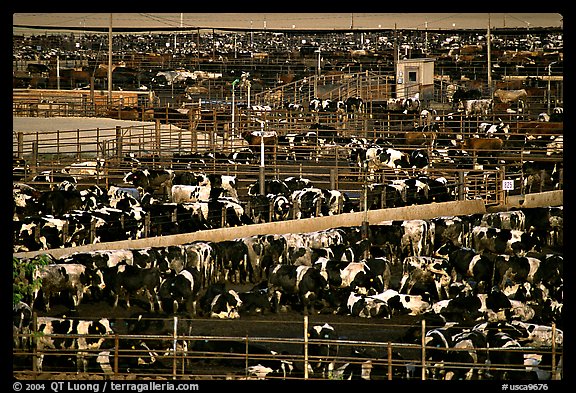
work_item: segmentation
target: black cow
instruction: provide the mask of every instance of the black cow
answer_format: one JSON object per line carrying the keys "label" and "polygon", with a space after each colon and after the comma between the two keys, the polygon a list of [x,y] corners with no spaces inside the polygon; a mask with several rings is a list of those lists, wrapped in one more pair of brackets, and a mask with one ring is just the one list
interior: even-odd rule
{"label": "black cow", "polygon": [[156,266],[148,268],[142,268],[127,264],[120,264],[103,270],[103,273],[107,291],[113,296],[113,308],[117,307],[120,298],[123,298],[126,307],[130,309],[130,300],[135,298],[138,293],[143,291],[150,305],[150,311],[152,312],[157,308],[161,312],[161,305],[158,296],[158,291],[160,287],[161,279],[160,269]]}
{"label": "black cow", "polygon": [[75,190],[52,190],[43,192],[41,196],[39,197],[38,202],[39,213],[43,215],[50,215],[58,217],[73,210],[77,210],[82,209],[84,205],[82,197],[79,191]]}
{"label": "black cow", "polygon": [[532,233],[518,230],[500,229],[488,227],[477,226],[472,229],[472,247],[479,252],[486,251],[499,254],[518,255],[524,255],[528,252],[533,251],[540,251],[544,244],[543,241],[537,233]]}
{"label": "black cow", "polygon": [[252,276],[251,265],[248,260],[248,248],[245,242],[240,239],[236,239],[232,240],[224,240],[213,244],[216,254],[216,275],[218,280],[229,281],[235,283],[246,283],[247,279]]}
{"label": "black cow", "polygon": [[363,112],[364,108],[364,102],[362,98],[357,96],[352,96],[347,98],[344,102],[346,110],[346,112],[350,113],[354,113]]}

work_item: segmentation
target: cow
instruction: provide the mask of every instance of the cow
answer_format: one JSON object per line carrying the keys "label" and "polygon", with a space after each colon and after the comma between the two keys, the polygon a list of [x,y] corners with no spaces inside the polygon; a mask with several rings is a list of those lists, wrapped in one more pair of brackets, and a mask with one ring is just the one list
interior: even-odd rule
{"label": "cow", "polygon": [[457,88],[454,92],[452,96],[452,102],[453,108],[457,108],[462,101],[469,100],[476,100],[481,99],[482,95],[481,91],[477,89],[471,89],[467,90],[463,88]]}
{"label": "cow", "polygon": [[209,315],[211,318],[228,319],[236,319],[240,318],[240,310],[243,303],[238,293],[231,289],[229,289],[215,295],[210,304]]}
{"label": "cow", "polygon": [[397,290],[389,288],[379,293],[369,295],[366,297],[385,303],[390,316],[399,315],[424,315],[431,310],[432,302],[429,296],[418,295],[400,294]]}
{"label": "cow", "polygon": [[256,154],[261,153],[262,145],[265,153],[267,151],[272,154],[272,158],[275,162],[277,153],[278,139],[278,134],[273,131],[269,132],[261,131],[243,131],[241,136],[248,144],[248,148],[253,152],[251,153]]}
{"label": "cow", "polygon": [[59,184],[66,181],[72,184],[76,184],[77,183],[76,179],[72,176],[66,174],[60,173],[53,171],[42,171],[41,173],[34,176],[31,181],[33,184],[38,183],[36,188],[43,189],[47,188],[41,183],[46,183],[50,185],[49,189],[58,189]]}
{"label": "cow", "polygon": [[229,281],[238,284],[247,282],[248,278],[252,276],[251,265],[248,260],[248,248],[245,242],[241,239],[234,239],[230,240],[224,240],[213,243],[216,256],[216,276],[217,280]]}
{"label": "cow", "polygon": [[372,174],[377,171],[384,168],[390,168],[395,170],[395,173],[398,173],[399,169],[406,169],[411,168],[410,159],[410,154],[391,148],[371,147],[366,150],[366,160],[365,165],[368,172]]}
{"label": "cow", "polygon": [[374,295],[359,294],[353,291],[350,291],[346,304],[346,308],[349,315],[364,318],[390,318],[391,312],[386,302],[380,299],[374,297]]}
{"label": "cow", "polygon": [[509,124],[505,124],[501,119],[497,119],[500,121],[498,123],[494,123],[482,122],[478,127],[478,134],[473,136],[476,137],[488,138],[495,137],[499,137],[505,139],[509,137],[510,128]]}
{"label": "cow", "polygon": [[327,323],[320,325],[314,325],[308,328],[307,335],[309,340],[313,340],[313,342],[308,345],[308,353],[310,360],[309,366],[313,373],[318,373],[323,376],[327,376],[328,369],[328,365],[338,353],[338,346],[332,342],[337,340],[338,336],[333,326]]}
{"label": "cow", "polygon": [[39,207],[38,202],[39,198],[42,194],[42,192],[26,184],[17,182],[13,182],[13,207],[14,211],[13,216],[13,221],[17,221],[21,220],[25,217],[39,214]]}
{"label": "cow", "polygon": [[347,97],[344,102],[345,107],[347,113],[360,113],[364,111],[364,102],[362,98],[357,96],[350,96],[352,97]]}
{"label": "cow", "polygon": [[99,158],[94,161],[90,161],[73,163],[67,166],[62,169],[62,173],[68,175],[73,176],[77,180],[94,177],[98,179],[104,176],[105,159]]}
{"label": "cow", "polygon": [[291,195],[291,201],[296,211],[295,216],[296,219],[304,218],[317,217],[322,215],[322,206],[324,202],[324,197],[322,189],[314,187],[310,187],[295,191]]}
{"label": "cow", "polygon": [[287,196],[280,194],[268,194],[266,195],[255,195],[250,197],[250,209],[251,213],[250,215],[255,223],[264,222],[272,222],[287,220],[293,204]]}
{"label": "cow", "polygon": [[93,289],[100,290],[104,290],[104,280],[101,271],[93,271],[85,266],[80,264],[69,264],[56,263],[38,267],[33,273],[32,278],[35,280],[41,280],[41,285],[33,291],[34,307],[37,307],[37,303],[40,299],[39,293],[41,293],[45,311],[50,311],[51,307],[51,300],[55,297],[67,294],[71,299],[70,308],[75,309],[79,306],[86,294],[90,294]]}
{"label": "cow", "polygon": [[519,111],[522,111],[525,107],[527,100],[528,95],[525,89],[512,90],[498,89],[494,91],[493,96],[496,102],[501,102],[506,104],[513,103],[517,103]]}
{"label": "cow", "polygon": [[172,272],[164,276],[164,280],[159,288],[158,295],[164,312],[173,313],[177,313],[181,308],[191,316],[197,315],[197,308],[198,296],[201,289],[201,278],[200,271],[193,267],[186,267],[177,274]]}
{"label": "cow", "polygon": [[216,200],[221,195],[223,190],[222,188],[212,187],[208,185],[201,185],[197,186],[176,184],[171,187],[171,202],[175,203],[206,202],[212,200]]}
{"label": "cow", "polygon": [[469,117],[473,115],[488,116],[493,111],[494,103],[494,99],[478,99],[474,100],[464,100],[461,104],[461,109],[463,110],[466,117]]}
{"label": "cow", "polygon": [[401,192],[401,189],[399,185],[383,183],[373,183],[368,185],[367,198],[367,209],[372,210],[386,208],[400,207],[405,205],[405,198]]}
{"label": "cow", "polygon": [[491,227],[499,229],[519,230],[522,231],[526,230],[526,217],[525,213],[521,210],[510,210],[510,211],[487,213],[483,214],[480,224],[482,226]]}
{"label": "cow", "polygon": [[301,190],[305,188],[309,188],[314,187],[313,183],[310,179],[299,177],[291,176],[284,179],[283,183],[285,184],[288,189],[287,194],[290,195],[295,191]]}
{"label": "cow", "polygon": [[543,241],[537,233],[533,233],[517,230],[500,229],[489,227],[475,226],[471,231],[472,241],[471,246],[478,252],[486,251],[498,254],[517,255],[524,255],[531,251],[539,251],[543,245]]}
{"label": "cow", "polygon": [[[291,191],[287,185],[283,180],[275,179],[266,179],[264,182],[264,195],[272,194],[275,195],[285,195],[289,196],[291,193]],[[249,185],[247,191],[248,195],[251,196],[259,195],[260,191],[260,184],[259,180]]]}
{"label": "cow", "polygon": [[302,266],[284,265],[280,264],[273,267],[268,276],[268,290],[274,312],[279,312],[282,305],[283,298],[288,298],[296,296],[304,314],[308,315],[315,312],[315,303],[321,300],[328,289],[328,283],[316,268],[308,266]]}
{"label": "cow", "polygon": [[[107,318],[102,318],[98,320],[72,320],[60,318],[46,317],[37,317],[37,331],[41,333],[36,342],[37,370],[40,372],[44,371],[43,365],[45,357],[49,351],[57,351],[49,356],[58,356],[58,351],[77,351],[75,361],[77,368],[77,372],[88,372],[88,358],[92,352],[99,350],[107,338],[112,340],[113,331]],[[67,337],[67,335],[78,335],[78,338]],[[51,365],[56,361],[52,361],[48,363]]]}
{"label": "cow", "polygon": [[57,189],[43,192],[38,199],[38,213],[44,215],[50,215],[55,217],[59,217],[73,210],[79,210],[83,208],[84,204],[80,192],[76,190],[61,190]]}
{"label": "cow", "polygon": [[313,263],[313,267],[319,271],[321,275],[328,284],[329,288],[333,290],[347,290],[344,292],[355,292],[359,295],[371,293],[377,293],[384,290],[385,282],[388,283],[388,277],[389,271],[387,266],[388,262],[385,258],[370,261],[364,260],[357,262],[354,261],[350,262],[346,261],[330,260],[324,257],[321,257]]}
{"label": "cow", "polygon": [[[436,378],[448,380],[460,380],[483,379],[488,377],[487,373],[484,367],[488,355],[483,350],[487,345],[487,341],[485,335],[482,331],[475,329],[466,329],[459,331],[457,327],[445,327],[443,328],[433,329],[426,332],[425,340],[427,347],[443,348],[438,350],[431,350],[432,355],[429,359],[434,361],[436,367],[430,370]],[[471,364],[472,368],[459,367],[458,364]]]}
{"label": "cow", "polygon": [[144,169],[137,169],[126,174],[123,178],[124,183],[132,184],[135,187],[142,187],[144,190],[153,194],[159,190],[161,195],[165,196],[169,199],[171,194],[170,193],[172,184],[175,174],[174,170],[168,169]]}
{"label": "cow", "polygon": [[252,315],[257,314],[264,315],[269,312],[271,312],[271,307],[270,298],[269,300],[267,287],[261,288],[257,285],[247,291],[242,291],[237,293],[241,301],[240,305],[239,310],[240,315]]}
{"label": "cow", "polygon": [[216,266],[217,264],[216,259],[218,259],[215,242],[195,241],[194,242],[185,244],[183,246],[186,257],[186,267],[197,270],[200,274],[200,287],[205,288],[210,284],[217,281]]}
{"label": "cow", "polygon": [[404,273],[400,285],[399,292],[403,294],[416,295],[421,295],[432,301],[438,301],[450,298],[449,289],[451,282],[450,267],[447,259],[424,256],[411,256],[404,259],[403,264]]}
{"label": "cow", "polygon": [[33,312],[30,306],[26,303],[22,301],[19,301],[13,304],[13,330],[14,348],[24,350],[29,348],[29,339],[24,335],[30,334],[31,328],[32,326]]}
{"label": "cow", "polygon": [[140,291],[144,293],[150,305],[150,311],[154,313],[155,309],[161,312],[161,305],[158,294],[162,278],[160,270],[157,266],[146,268],[142,268],[127,264],[120,264],[103,270],[104,281],[106,290],[113,296],[113,307],[117,308],[120,298],[123,298],[126,308],[131,308],[130,302]]}

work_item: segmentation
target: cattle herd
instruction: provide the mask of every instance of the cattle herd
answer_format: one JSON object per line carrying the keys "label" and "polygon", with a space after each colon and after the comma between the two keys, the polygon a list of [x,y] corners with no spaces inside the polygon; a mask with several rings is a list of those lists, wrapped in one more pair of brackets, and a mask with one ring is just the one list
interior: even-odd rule
{"label": "cattle herd", "polygon": [[[31,274],[43,283],[34,291],[29,303],[18,308],[19,332],[30,328],[30,315],[22,322],[23,310],[32,308],[43,315],[49,312],[55,300],[72,312],[84,303],[105,302],[111,309],[122,308],[129,310],[135,304],[144,302],[148,315],[199,318],[237,319],[247,315],[271,315],[292,311],[307,314],[332,314],[371,319],[391,319],[401,315],[421,316],[444,324],[426,332],[426,343],[446,350],[431,351],[428,358],[435,366],[428,377],[451,379],[550,378],[550,372],[538,374],[529,368],[507,372],[486,372],[486,355],[479,348],[521,347],[550,347],[552,338],[562,346],[563,262],[563,208],[544,207],[420,220],[387,221],[365,227],[341,227],[314,232],[251,236],[223,241],[197,241],[175,246],[83,252],[75,252],[49,261]],[[60,318],[41,316],[37,322],[37,330],[46,333],[102,334],[98,339],[77,338],[78,355],[75,362],[79,371],[89,370],[88,357],[81,350],[98,350],[97,367],[100,372],[111,373],[111,349],[103,344],[106,336],[114,333],[114,320],[108,319],[71,321]],[[498,360],[495,354],[488,360],[497,363],[535,361],[545,370],[550,360],[526,351],[509,354],[521,358]],[[38,342],[37,370],[42,370],[43,351],[71,345],[47,335]],[[119,365],[122,371],[152,372],[154,360],[140,360]],[[469,371],[439,365],[457,359],[474,360]],[[283,371],[255,364],[251,370],[258,375]],[[328,362],[311,368],[312,375],[325,378]],[[134,334],[147,332],[144,326],[132,326]],[[147,346],[146,342],[136,340],[125,345]],[[454,347],[468,349],[462,354],[449,352]],[[418,339],[406,334],[406,343],[416,343]],[[27,345],[24,339],[17,347]],[[284,361],[278,367],[288,367]]]}
{"label": "cattle herd", "polygon": [[[167,165],[149,165],[130,156],[123,157],[130,166],[120,180],[86,186],[86,178],[103,178],[106,159],[71,164],[58,172],[38,173],[30,185],[14,168],[12,249],[14,266],[35,266],[19,278],[34,286],[13,308],[15,368],[29,370],[32,361],[37,372],[90,372],[112,378],[120,373],[153,376],[171,371],[178,351],[187,355],[178,365],[186,375],[194,375],[201,360],[193,354],[239,356],[248,352],[256,357],[233,361],[235,378],[250,378],[387,379],[419,379],[421,362],[426,361],[425,379],[464,380],[561,380],[563,357],[563,206],[498,208],[485,213],[419,219],[366,222],[359,226],[340,226],[313,232],[253,235],[218,241],[196,240],[175,245],[69,252],[57,258],[49,250],[289,220],[323,217],[375,209],[412,206],[474,198],[463,184],[455,184],[441,168],[464,170],[464,176],[502,169],[521,172],[522,191],[527,194],[543,188],[562,189],[562,181],[563,127],[563,110],[559,99],[549,112],[527,122],[527,90],[496,89],[489,97],[471,84],[441,85],[453,112],[439,114],[416,95],[371,102],[369,117],[366,102],[358,95],[340,99],[313,98],[293,103],[282,99],[268,105],[253,105],[247,113],[262,126],[261,131],[245,130],[239,134],[243,147],[227,155],[214,149],[204,154],[178,151]],[[398,345],[426,344],[426,352],[396,351],[367,354],[354,347],[342,361],[337,342],[345,339],[337,324],[319,323],[307,328],[309,364],[294,360],[303,354],[252,343],[211,339],[155,339],[153,335],[176,334],[189,337],[195,323],[206,321],[237,323],[245,319],[282,321],[285,314],[299,320],[303,316],[344,318],[369,325],[375,321],[412,321],[395,340]],[[305,175],[259,178],[241,190],[238,177],[208,169],[208,162],[219,160],[225,165],[250,167],[259,162],[302,163],[309,169],[322,163],[325,155],[344,151],[345,173],[365,188],[347,192],[320,186]],[[240,74],[155,71],[149,86],[187,86],[203,79],[232,80]],[[298,118],[314,118],[312,122],[283,133],[268,129],[267,114],[281,109]],[[359,115],[375,132],[370,140],[367,131],[337,128],[318,119],[336,114],[341,125]],[[412,124],[390,133],[390,115],[409,118]],[[386,358],[405,362],[386,370]],[[105,312],[82,314],[91,305]],[[40,182],[50,182],[51,189],[35,188]],[[301,58],[315,45],[301,47]],[[304,80],[313,75],[300,69]],[[129,338],[113,339],[127,332]]]}

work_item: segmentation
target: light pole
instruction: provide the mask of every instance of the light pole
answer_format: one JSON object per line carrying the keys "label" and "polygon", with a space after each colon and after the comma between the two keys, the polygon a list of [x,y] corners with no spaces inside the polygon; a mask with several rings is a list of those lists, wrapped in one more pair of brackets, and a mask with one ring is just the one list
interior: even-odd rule
{"label": "light pole", "polygon": [[239,79],[235,79],[232,83],[232,138],[236,137],[235,136],[235,85],[240,81]]}
{"label": "light pole", "polygon": [[547,112],[550,116],[551,104],[551,69],[552,65],[557,63],[557,61],[552,61],[554,62],[549,63],[548,68],[548,76],[547,95]]}
{"label": "light pole", "polygon": [[317,71],[316,74],[317,74],[315,79],[314,88],[314,95],[317,99],[318,95],[318,82],[321,72],[321,51],[319,47],[315,52],[318,53]]}

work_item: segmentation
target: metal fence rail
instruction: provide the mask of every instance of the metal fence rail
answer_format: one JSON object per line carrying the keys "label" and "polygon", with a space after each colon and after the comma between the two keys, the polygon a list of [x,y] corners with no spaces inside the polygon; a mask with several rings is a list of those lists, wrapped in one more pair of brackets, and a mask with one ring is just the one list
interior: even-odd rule
{"label": "metal fence rail", "polygon": [[[531,367],[524,363],[500,363],[496,360],[500,354],[517,352],[540,359],[547,356],[551,363],[540,363],[537,367],[539,371],[547,373],[552,380],[562,379],[563,345],[557,345],[555,325],[552,325],[551,346],[464,348],[442,348],[427,346],[423,334],[418,343],[408,343],[347,340],[310,339],[306,336],[290,337],[224,336],[181,334],[175,330],[161,334],[111,334],[107,336],[67,334],[43,334],[33,333],[15,335],[23,342],[31,343],[29,348],[13,348],[14,364],[13,372],[15,376],[22,375],[38,376],[37,360],[40,355],[44,356],[44,374],[76,373],[75,361],[69,362],[69,366],[49,367],[59,360],[76,359],[88,359],[91,366],[88,370],[78,370],[92,375],[115,378],[128,375],[133,378],[198,379],[236,379],[257,378],[250,370],[250,366],[275,361],[286,365],[286,374],[275,374],[268,379],[341,379],[336,370],[347,363],[360,366],[369,364],[373,379],[384,379],[388,380],[405,379],[421,380],[446,378],[448,370],[474,370],[481,379],[491,379],[508,371],[526,371]],[[104,337],[106,343],[99,349],[50,349],[37,345],[40,340],[66,339],[70,343],[81,337],[87,340]],[[448,351],[455,353],[471,350],[481,358],[486,357],[486,361],[474,363],[442,361],[434,361]],[[155,365],[154,369],[126,370],[126,363],[142,364],[152,356]],[[182,323],[197,323],[203,320],[187,320],[175,317],[156,319],[174,327]],[[311,354],[310,346],[325,346],[331,348],[330,352],[322,356]],[[403,329],[414,328],[414,326],[387,324],[378,328]],[[293,320],[290,324],[302,323],[302,332],[308,332],[308,316],[301,321]],[[252,323],[277,325],[277,321],[262,319]],[[213,323],[241,323],[237,321],[213,321]],[[421,332],[426,333],[427,326],[422,321]],[[222,345],[222,349],[211,347],[210,343]],[[367,326],[363,321],[351,323],[360,326]],[[262,352],[263,348],[271,349],[269,353]],[[228,346],[237,348],[233,351],[227,350]],[[293,367],[292,374],[288,368],[288,363]],[[97,359],[105,369],[97,365]],[[141,346],[134,343],[145,343]]]}

